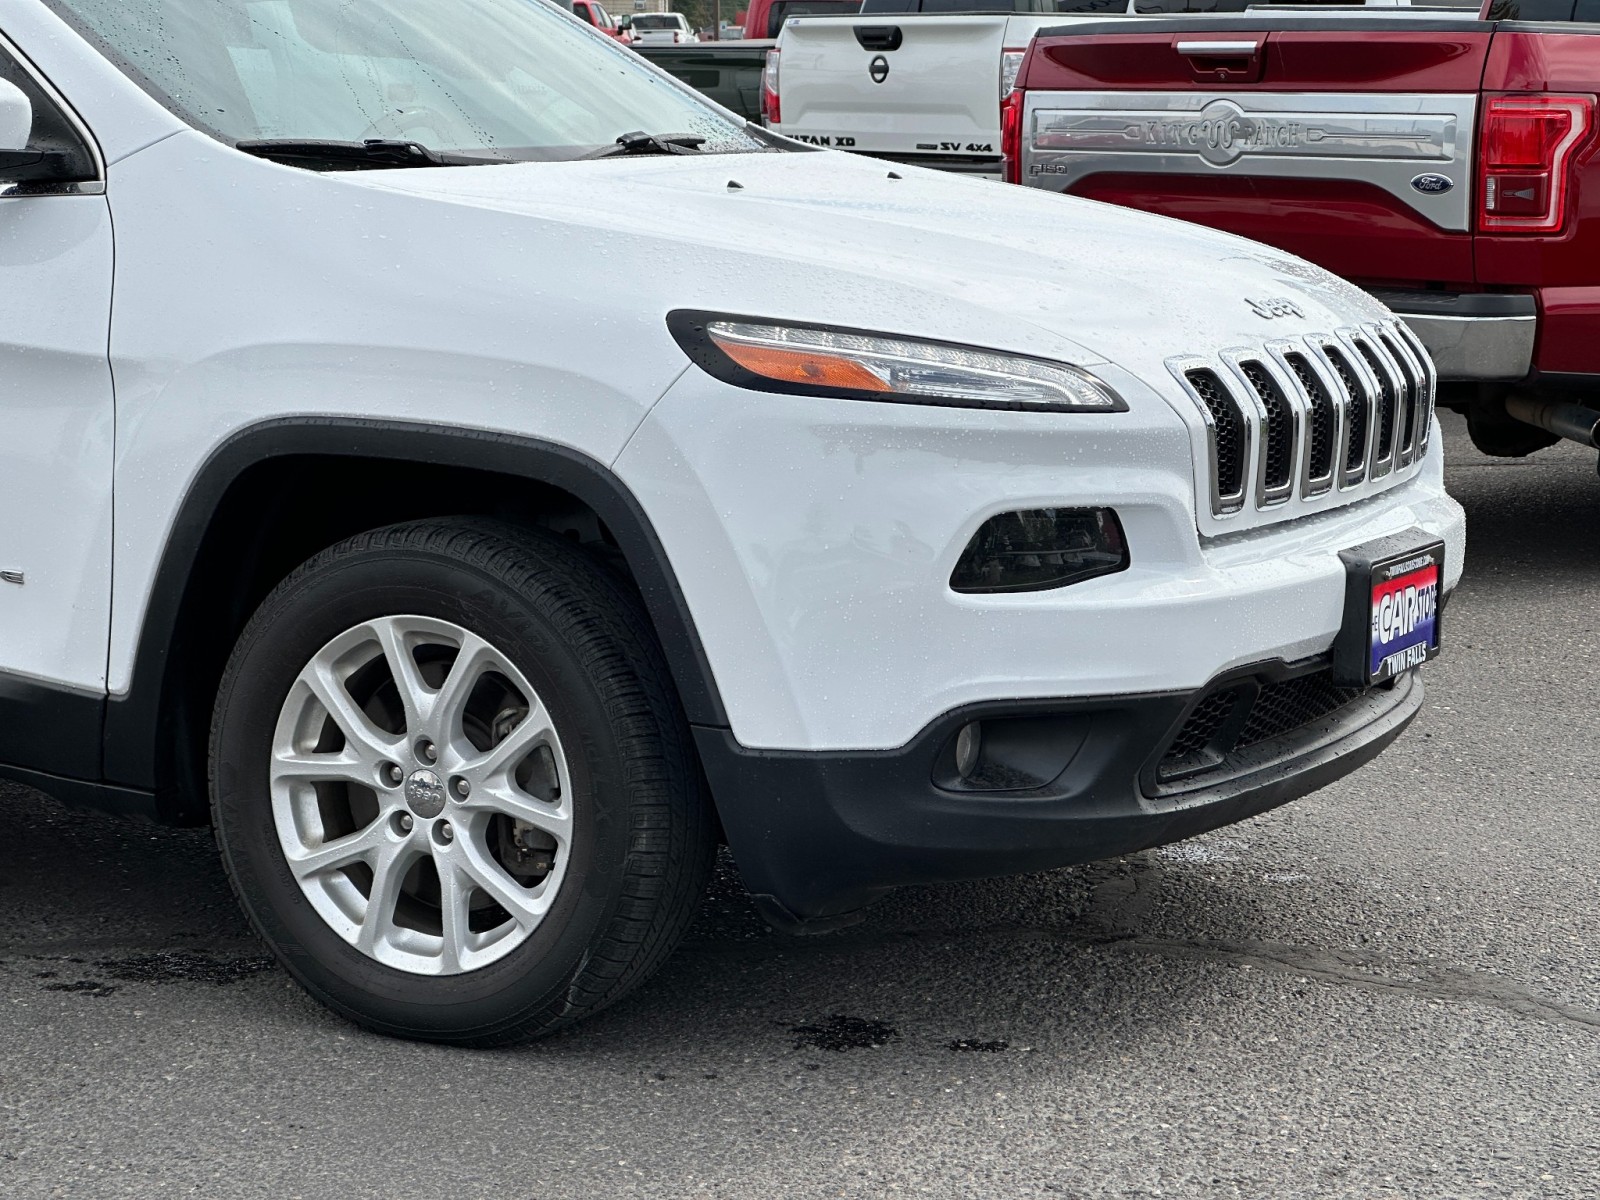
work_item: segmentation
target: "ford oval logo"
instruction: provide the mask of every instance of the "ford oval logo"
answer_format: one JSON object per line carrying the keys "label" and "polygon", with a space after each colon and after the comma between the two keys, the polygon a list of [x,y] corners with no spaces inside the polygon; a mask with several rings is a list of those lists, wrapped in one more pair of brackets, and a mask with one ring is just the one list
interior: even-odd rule
{"label": "ford oval logo", "polygon": [[1453,180],[1448,177],[1434,173],[1424,173],[1418,175],[1411,180],[1411,185],[1416,191],[1428,195],[1437,195],[1449,192],[1454,186]]}
{"label": "ford oval logo", "polygon": [[874,82],[880,84],[884,82],[890,71],[888,60],[882,55],[878,55],[871,60],[869,66],[869,74]]}

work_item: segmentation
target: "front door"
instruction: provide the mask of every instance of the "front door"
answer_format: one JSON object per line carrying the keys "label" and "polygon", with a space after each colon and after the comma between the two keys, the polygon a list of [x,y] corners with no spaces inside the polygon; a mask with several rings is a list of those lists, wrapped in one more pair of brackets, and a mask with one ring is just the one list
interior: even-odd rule
{"label": "front door", "polygon": [[19,181],[27,166],[0,167],[0,764],[78,777],[98,777],[99,715],[105,687],[110,600],[114,413],[108,346],[113,263],[111,222],[98,161],[80,128],[0,38],[0,78],[23,92],[33,108],[26,150],[45,149],[68,165],[67,179]]}

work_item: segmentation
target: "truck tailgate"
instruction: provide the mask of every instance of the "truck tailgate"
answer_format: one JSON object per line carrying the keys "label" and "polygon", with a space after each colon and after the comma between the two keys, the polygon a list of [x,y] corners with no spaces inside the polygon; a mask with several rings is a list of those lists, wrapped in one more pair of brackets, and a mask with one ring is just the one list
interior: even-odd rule
{"label": "truck tailgate", "polygon": [[1379,18],[1254,17],[1143,22],[1135,35],[1108,24],[1070,26],[1058,36],[1042,33],[1025,67],[1021,173],[1025,183],[1172,215],[1266,241],[1362,280],[1468,284],[1474,279],[1472,234],[1473,161],[1478,95],[1492,29],[1475,21],[1397,13]]}
{"label": "truck tailgate", "polygon": [[786,24],[780,36],[782,133],[811,143],[893,155],[998,158],[1000,72],[1008,15],[915,15],[900,20],[889,14],[873,17],[804,17]]}

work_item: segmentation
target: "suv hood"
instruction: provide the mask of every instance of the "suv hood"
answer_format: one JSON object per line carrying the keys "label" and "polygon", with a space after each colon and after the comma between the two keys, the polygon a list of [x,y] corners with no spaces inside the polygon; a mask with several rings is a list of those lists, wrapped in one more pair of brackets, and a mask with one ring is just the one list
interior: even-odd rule
{"label": "suv hood", "polygon": [[1172,356],[1251,346],[1299,332],[1323,331],[1387,315],[1373,298],[1323,270],[1275,249],[1187,223],[1084,200],[824,151],[706,157],[651,157],[515,166],[350,173],[339,176],[353,185],[561,226],[562,260],[581,264],[571,285],[599,298],[619,271],[624,294],[661,309],[700,308],[974,343],[1090,364],[1101,360],[1146,369]]}

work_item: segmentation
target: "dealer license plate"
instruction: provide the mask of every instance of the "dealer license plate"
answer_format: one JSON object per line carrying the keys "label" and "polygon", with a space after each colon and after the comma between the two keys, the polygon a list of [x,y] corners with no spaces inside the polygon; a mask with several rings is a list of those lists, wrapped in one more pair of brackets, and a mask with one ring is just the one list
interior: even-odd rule
{"label": "dealer license plate", "polygon": [[1422,540],[1427,536],[1417,531],[1341,553],[1348,571],[1344,629],[1335,648],[1335,672],[1339,682],[1347,685],[1370,686],[1384,682],[1437,656],[1440,650],[1440,605],[1444,575],[1444,543]]}

